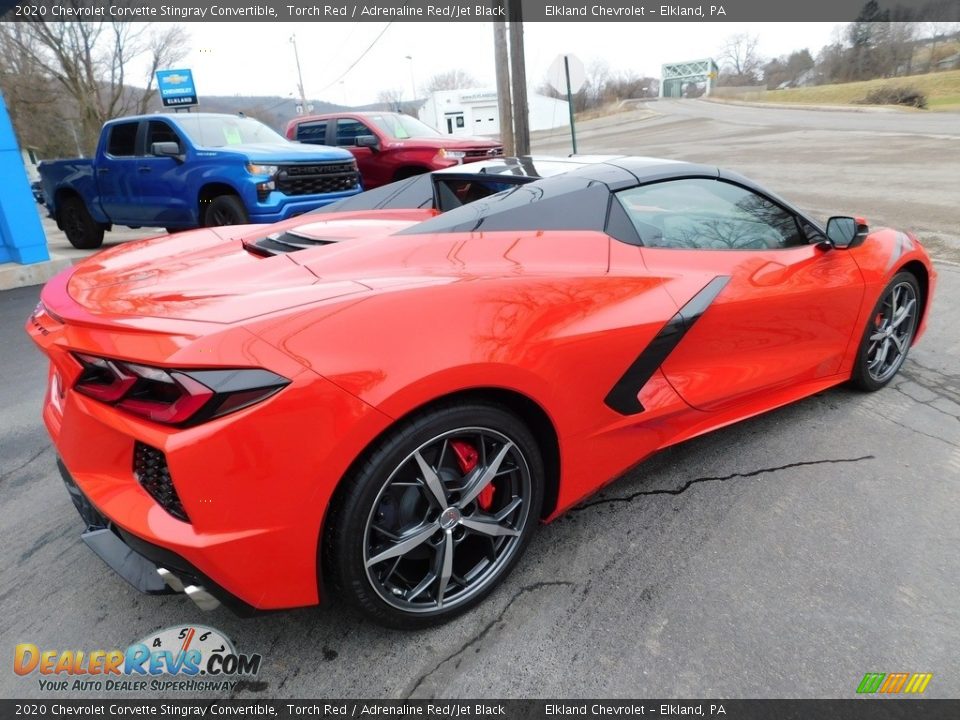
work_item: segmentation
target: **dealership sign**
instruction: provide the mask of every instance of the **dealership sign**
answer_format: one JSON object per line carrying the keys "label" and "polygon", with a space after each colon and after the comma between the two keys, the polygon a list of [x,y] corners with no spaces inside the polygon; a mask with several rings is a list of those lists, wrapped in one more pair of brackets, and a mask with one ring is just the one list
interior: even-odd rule
{"label": "dealership sign", "polygon": [[191,70],[183,69],[179,70],[161,70],[156,72],[157,81],[161,99],[164,106],[192,106],[198,104],[197,96]]}

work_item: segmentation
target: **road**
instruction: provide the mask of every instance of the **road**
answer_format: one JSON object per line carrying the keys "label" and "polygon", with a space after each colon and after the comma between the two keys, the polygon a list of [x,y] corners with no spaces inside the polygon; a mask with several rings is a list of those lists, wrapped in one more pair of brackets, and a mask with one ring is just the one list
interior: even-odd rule
{"label": "road", "polygon": [[[539,532],[513,574],[483,605],[447,626],[421,633],[385,632],[335,604],[241,620],[224,610],[203,614],[182,597],[143,597],[110,574],[78,539],[80,524],[54,468],[54,456],[39,420],[45,365],[19,327],[38,298],[35,287],[0,294],[0,491],[2,495],[0,577],[0,649],[9,653],[18,641],[53,648],[120,648],[158,628],[192,622],[210,624],[229,635],[241,651],[263,653],[262,674],[234,692],[241,696],[306,697],[851,697],[864,672],[933,672],[927,697],[960,696],[955,650],[960,644],[960,333],[951,311],[960,304],[960,264],[940,262],[940,286],[929,331],[891,387],[871,395],[840,388],[666,451],[637,468],[590,501]],[[863,208],[881,221],[919,228],[941,254],[956,252],[956,195],[957,141],[906,133],[896,143],[872,129],[830,130],[755,118],[749,125],[705,103],[668,103],[583,126],[580,139],[585,152],[640,152],[724,163],[765,182],[819,214]],[[41,696],[35,677],[23,678],[0,672],[0,696]],[[563,142],[540,138],[537,150],[559,153]],[[809,111],[790,122],[838,122]]]}
{"label": "road", "polygon": [[[925,113],[896,110],[871,112],[760,108],[701,101],[662,100],[648,103],[636,111],[617,114],[583,125],[578,133],[579,152],[648,155],[717,164],[753,178],[823,219],[834,214],[866,216],[871,223],[911,228],[940,256],[960,262],[960,235],[956,210],[960,196],[960,113]],[[569,154],[569,139],[564,131],[537,134],[533,146],[534,153]]]}

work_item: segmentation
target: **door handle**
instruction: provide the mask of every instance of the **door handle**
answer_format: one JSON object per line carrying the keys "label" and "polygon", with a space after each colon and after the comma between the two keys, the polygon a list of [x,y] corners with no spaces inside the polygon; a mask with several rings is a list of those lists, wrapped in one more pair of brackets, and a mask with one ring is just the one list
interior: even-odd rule
{"label": "door handle", "polygon": [[102,167],[97,169],[97,173],[100,174],[105,174],[109,172],[109,168],[104,168]]}
{"label": "door handle", "polygon": [[142,173],[146,173],[151,172],[151,168],[148,166],[140,166],[139,168],[138,166],[138,171]]}

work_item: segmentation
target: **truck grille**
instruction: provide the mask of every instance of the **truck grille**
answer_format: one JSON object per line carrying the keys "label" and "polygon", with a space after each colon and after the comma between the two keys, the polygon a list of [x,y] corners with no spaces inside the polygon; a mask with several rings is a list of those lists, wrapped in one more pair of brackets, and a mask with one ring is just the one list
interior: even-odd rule
{"label": "truck grille", "polygon": [[144,489],[171,515],[186,522],[189,520],[174,486],[172,480],[165,456],[162,451],[137,441],[135,444],[133,466],[135,477]]}
{"label": "truck grille", "polygon": [[359,174],[355,162],[343,163],[314,164],[306,165],[280,165],[276,178],[277,190],[287,195],[297,195],[320,194],[340,192],[355,188],[359,182]]}

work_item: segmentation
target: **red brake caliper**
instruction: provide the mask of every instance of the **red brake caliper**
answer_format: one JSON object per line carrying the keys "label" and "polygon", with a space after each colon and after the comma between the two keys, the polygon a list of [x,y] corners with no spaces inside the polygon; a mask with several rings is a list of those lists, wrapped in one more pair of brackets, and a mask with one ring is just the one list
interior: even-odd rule
{"label": "red brake caliper", "polygon": [[[451,440],[450,445],[453,449],[456,456],[460,470],[465,475],[469,473],[476,468],[479,458],[477,450],[468,442],[461,440]],[[493,501],[495,489],[492,482],[481,491],[477,497],[477,501],[480,508],[487,511],[491,506]]]}

